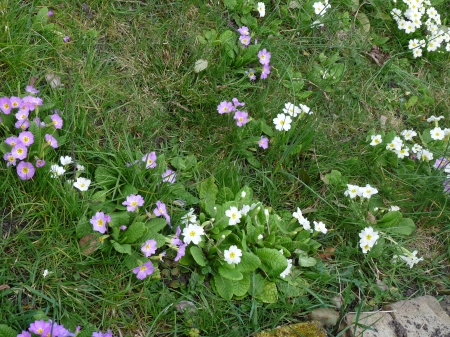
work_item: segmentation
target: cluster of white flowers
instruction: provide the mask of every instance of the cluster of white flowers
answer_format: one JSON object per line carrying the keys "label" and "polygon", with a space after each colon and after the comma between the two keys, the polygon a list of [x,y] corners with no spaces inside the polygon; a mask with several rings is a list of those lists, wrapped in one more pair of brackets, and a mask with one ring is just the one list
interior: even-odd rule
{"label": "cluster of white flowers", "polygon": [[365,187],[360,187],[356,185],[347,184],[348,189],[344,192],[344,196],[348,196],[352,199],[358,196],[363,198],[370,199],[372,195],[377,194],[378,190],[376,188],[369,186],[371,185],[367,183]]}
{"label": "cluster of white flowers", "polygon": [[230,209],[225,212],[225,215],[230,218],[229,221],[229,225],[232,226],[236,225],[236,224],[240,223],[242,215],[246,216],[249,211],[254,209],[258,204],[255,203],[250,206],[248,205],[243,205],[242,209],[238,211],[238,208],[234,206],[231,206]]}
{"label": "cluster of white flowers", "polygon": [[399,258],[406,262],[409,265],[410,269],[416,264],[420,263],[419,262],[424,260],[423,257],[418,258],[417,255],[417,250],[410,252],[403,248],[401,249],[404,251],[406,251],[406,255],[394,255],[393,260],[393,262],[396,262],[398,259]]}
{"label": "cluster of white flowers", "polygon": [[324,0],[323,2],[315,2],[313,5],[314,10],[316,15],[324,16],[326,12],[330,7],[331,9],[331,5],[330,5],[328,0]]}
{"label": "cluster of white flowers", "polygon": [[360,239],[360,246],[364,254],[366,254],[376,243],[379,238],[379,235],[377,231],[376,233],[372,227],[367,227],[359,233]]}
{"label": "cluster of white flowers", "polygon": [[288,265],[287,267],[280,275],[281,278],[285,278],[291,271],[293,265],[292,263],[292,259],[287,259]]}
{"label": "cluster of white flowers", "polygon": [[[418,158],[423,161],[431,161],[433,158],[433,153],[419,144],[415,143],[410,147],[405,145],[404,141],[413,141],[414,136],[417,136],[417,132],[413,130],[403,130],[400,135],[405,139],[403,141],[399,136],[395,136],[393,140],[386,145],[386,149],[392,151],[396,154],[399,159],[408,158],[411,152]],[[432,116],[427,119],[428,122],[435,122],[436,124],[434,129],[430,130],[430,135],[433,140],[442,140],[450,135],[450,128],[441,129],[437,124],[439,120],[445,118],[442,116],[436,117]],[[381,135],[372,135],[370,146],[376,146],[382,144],[383,140]]]}
{"label": "cluster of white flowers", "polygon": [[192,224],[197,224],[197,217],[194,213],[194,209],[192,208],[190,208],[189,212],[185,214],[185,215],[181,217],[181,223],[187,226],[187,225]]}
{"label": "cluster of white flowers", "polygon": [[[74,163],[73,159],[69,156],[60,156],[60,162],[62,166],[56,164],[52,164],[50,168],[50,173],[52,178],[56,178],[62,176],[66,171],[67,166]],[[77,173],[77,177],[75,182],[68,180],[69,183],[73,184],[73,186],[81,191],[87,191],[91,183],[91,180],[81,177],[80,178]],[[76,171],[84,171],[85,167],[79,164],[76,164]]]}
{"label": "cluster of white flowers", "polygon": [[426,48],[428,52],[435,51],[442,46],[444,41],[446,44],[446,51],[450,51],[450,34],[444,31],[440,28],[441,22],[440,14],[437,11],[431,4],[429,0],[403,0],[403,3],[406,4],[404,12],[398,8],[392,9],[391,14],[396,21],[399,29],[405,31],[405,33],[410,34],[420,29],[425,25],[427,33],[424,39],[411,39],[409,42],[409,49],[412,50],[414,58],[422,56],[423,48]]}
{"label": "cluster of white flowers", "polygon": [[307,115],[314,114],[309,107],[303,104],[295,105],[290,102],[285,103],[285,108],[283,108],[283,113],[278,114],[276,118],[273,121],[277,130],[282,131],[286,131],[290,130],[292,121],[291,117],[295,118],[304,114],[309,114]]}
{"label": "cluster of white flowers", "polygon": [[[310,221],[306,218],[303,215],[301,209],[297,207],[297,211],[292,214],[293,217],[298,220],[299,224],[303,225],[304,230],[309,230],[307,231],[314,232],[311,228]],[[318,232],[323,232],[321,233],[326,234],[328,230],[327,231],[326,225],[322,222],[313,221],[313,222],[315,226],[314,230]]]}

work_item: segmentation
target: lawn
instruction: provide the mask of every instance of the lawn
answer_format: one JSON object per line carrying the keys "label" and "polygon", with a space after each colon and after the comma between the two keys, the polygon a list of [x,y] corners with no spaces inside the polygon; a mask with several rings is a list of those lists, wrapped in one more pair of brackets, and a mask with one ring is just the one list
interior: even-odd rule
{"label": "lawn", "polygon": [[[4,160],[0,165],[0,336],[111,336],[247,336],[285,324],[306,321],[315,308],[334,308],[342,321],[347,312],[374,311],[391,302],[426,294],[442,299],[449,291],[449,182],[450,37],[447,26],[450,5],[444,1],[371,1],[250,0],[118,1],[0,0],[0,148]],[[341,335],[339,322],[327,330],[330,336]]]}

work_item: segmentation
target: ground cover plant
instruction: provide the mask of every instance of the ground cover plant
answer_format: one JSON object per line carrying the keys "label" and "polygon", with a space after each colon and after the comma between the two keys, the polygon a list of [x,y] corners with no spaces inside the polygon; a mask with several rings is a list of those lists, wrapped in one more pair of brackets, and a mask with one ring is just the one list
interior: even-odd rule
{"label": "ground cover plant", "polygon": [[[422,294],[445,295],[448,290],[449,180],[449,61],[448,4],[442,1],[254,1],[250,0],[198,1],[40,1],[0,2],[0,47],[1,191],[0,335],[8,336],[249,336],[258,331],[307,319],[310,312],[319,307],[335,308],[343,319],[347,312],[380,309],[384,304]],[[329,328],[330,336],[343,335],[338,326]]]}

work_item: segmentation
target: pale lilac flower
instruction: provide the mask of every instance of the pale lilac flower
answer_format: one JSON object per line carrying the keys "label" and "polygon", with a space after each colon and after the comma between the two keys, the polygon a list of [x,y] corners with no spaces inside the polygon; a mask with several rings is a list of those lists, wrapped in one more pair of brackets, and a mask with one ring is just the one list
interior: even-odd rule
{"label": "pale lilac flower", "polygon": [[36,161],[35,166],[39,168],[45,166],[45,161],[38,158],[36,158]]}
{"label": "pale lilac flower", "polygon": [[261,79],[266,79],[270,73],[270,67],[272,66],[268,65],[263,65],[262,71],[261,74]]}
{"label": "pale lilac flower", "polygon": [[176,182],[176,177],[177,175],[175,171],[168,169],[163,173],[162,174],[163,182],[167,182],[172,183],[172,184]]}
{"label": "pale lilac flower", "polygon": [[19,109],[21,110],[19,111],[24,111],[28,112],[30,109],[27,103],[22,100],[21,100]]}
{"label": "pale lilac flower", "polygon": [[27,331],[23,330],[20,334],[17,335],[17,337],[31,337],[31,334]]}
{"label": "pale lilac flower", "polygon": [[235,108],[239,107],[240,106],[245,106],[245,104],[243,101],[242,103],[238,101],[238,99],[237,98],[233,98],[232,101]]}
{"label": "pale lilac flower", "polygon": [[237,122],[237,126],[241,127],[242,126],[247,123],[248,115],[249,114],[243,111],[236,111],[234,118]]}
{"label": "pale lilac flower", "polygon": [[157,166],[156,161],[157,157],[155,152],[154,151],[147,154],[142,157],[142,161],[146,163],[146,169],[154,168]]}
{"label": "pale lilac flower", "polygon": [[4,160],[7,161],[7,167],[11,166],[9,165],[16,166],[16,159],[12,154],[11,152],[7,152],[9,153],[5,153],[3,157]]}
{"label": "pale lilac flower", "polygon": [[28,107],[30,111],[34,111],[36,107],[36,106],[40,106],[43,104],[43,100],[41,98],[32,96],[26,96],[22,98],[22,102],[26,104]]}
{"label": "pale lilac flower", "polygon": [[30,122],[27,120],[19,120],[15,123],[15,127],[19,129],[26,130],[30,126]]}
{"label": "pale lilac flower", "polygon": [[177,226],[176,233],[172,239],[171,240],[171,244],[175,246],[179,246],[183,244],[182,240],[179,237],[181,233],[181,229],[180,226]]}
{"label": "pale lilac flower", "polygon": [[61,129],[63,125],[63,121],[61,117],[56,113],[50,116],[53,126],[57,129]]}
{"label": "pale lilac flower", "polygon": [[14,136],[10,136],[12,137],[9,137],[5,139],[5,143],[6,143],[11,146],[13,147],[14,146],[18,143],[20,142],[19,138]]}
{"label": "pale lilac flower", "polygon": [[261,138],[258,142],[259,147],[264,148],[262,149],[267,149],[268,147],[269,141],[270,140],[266,137],[261,136]]}
{"label": "pale lilac flower", "polygon": [[245,73],[249,78],[250,81],[252,81],[256,80],[255,70],[251,68],[247,71],[245,71]]}
{"label": "pale lilac flower", "polygon": [[218,105],[217,109],[220,115],[221,114],[225,114],[231,112],[235,110],[235,108],[231,102],[223,101]]}
{"label": "pale lilac flower", "polygon": [[12,149],[11,152],[13,156],[17,159],[22,160],[26,157],[28,152],[27,148],[23,143],[19,141]]}
{"label": "pale lilac flower", "polygon": [[164,216],[168,223],[170,224],[170,217],[167,212],[165,204],[158,200],[156,203],[156,207],[153,212],[157,216]]}
{"label": "pale lilac flower", "polygon": [[140,266],[133,269],[133,273],[135,273],[137,278],[141,280],[143,280],[154,272],[154,268],[150,260]]}
{"label": "pale lilac flower", "polygon": [[39,90],[34,88],[33,86],[29,85],[25,87],[25,91],[32,94],[36,94],[40,92]]}
{"label": "pale lilac flower", "polygon": [[103,234],[105,233],[107,229],[107,225],[111,220],[110,216],[106,215],[102,212],[97,212],[90,220],[90,222],[93,226],[93,230],[99,232]]}
{"label": "pale lilac flower", "polygon": [[436,159],[434,166],[435,168],[440,169],[445,167],[449,165],[449,161],[448,159],[444,157],[439,157],[441,158]]}
{"label": "pale lilac flower", "polygon": [[35,173],[35,169],[33,165],[31,163],[22,161],[17,166],[17,173],[22,180],[27,180],[31,179],[34,175]]}
{"label": "pale lilac flower", "polygon": [[56,139],[51,135],[50,134],[46,134],[44,138],[48,145],[54,148],[58,148],[58,143]]}
{"label": "pale lilac flower", "polygon": [[53,14],[53,13],[50,9],[47,14],[50,18]]}
{"label": "pale lilac flower", "polygon": [[69,42],[70,38],[69,36],[65,36],[63,39],[64,42],[67,43]]}
{"label": "pale lilac flower", "polygon": [[144,253],[145,257],[149,257],[155,253],[157,249],[157,243],[156,241],[152,239],[153,240],[147,240],[143,245],[140,250]]}
{"label": "pale lilac flower", "polygon": [[124,231],[125,229],[126,231],[127,227],[128,226],[122,225],[118,228],[120,228],[120,230]]}
{"label": "pale lilac flower", "polygon": [[20,133],[18,137],[21,142],[27,147],[34,143],[34,136],[31,132],[27,131],[24,131]]}
{"label": "pale lilac flower", "polygon": [[29,331],[35,334],[42,335],[44,331],[47,327],[51,326],[49,322],[45,322],[44,320],[36,320],[36,321],[30,324]]}
{"label": "pale lilac flower", "polygon": [[132,212],[139,206],[139,207],[143,205],[144,204],[144,200],[141,195],[136,195],[132,194],[126,198],[126,201],[121,204],[127,206],[127,211]]}
{"label": "pale lilac flower", "polygon": [[251,40],[250,36],[246,35],[241,35],[239,38],[239,40],[244,47],[245,45],[245,47],[249,45]]}
{"label": "pale lilac flower", "polygon": [[22,121],[27,120],[29,115],[29,111],[21,111],[19,110],[15,115],[15,116],[17,120],[18,121]]}
{"label": "pale lilac flower", "polygon": [[258,52],[258,56],[259,60],[262,65],[269,65],[271,56],[271,55],[272,54],[265,49],[262,50]]}
{"label": "pale lilac flower", "polygon": [[177,254],[174,260],[174,261],[178,261],[185,255],[185,251],[187,244],[183,243],[179,246],[178,245]]}
{"label": "pale lilac flower", "polygon": [[243,26],[239,28],[238,31],[241,35],[250,35],[250,33],[248,27],[244,26]]}
{"label": "pale lilac flower", "polygon": [[11,106],[13,108],[19,109],[22,103],[22,99],[19,97],[12,96],[11,98],[10,96],[10,100]]}
{"label": "pale lilac flower", "polygon": [[2,97],[4,98],[0,98],[0,109],[6,114],[10,114],[12,107],[12,105],[10,99],[7,97]]}

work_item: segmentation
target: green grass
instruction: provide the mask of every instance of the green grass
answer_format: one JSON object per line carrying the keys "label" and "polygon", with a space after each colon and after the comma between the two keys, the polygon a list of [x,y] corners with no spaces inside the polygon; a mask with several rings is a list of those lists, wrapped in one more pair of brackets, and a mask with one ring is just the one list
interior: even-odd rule
{"label": "green grass", "polygon": [[[198,328],[201,336],[247,336],[260,330],[306,319],[308,312],[319,307],[334,307],[332,297],[342,296],[344,303],[339,312],[374,310],[389,302],[422,294],[436,294],[448,287],[448,206],[436,174],[378,165],[367,137],[371,129],[400,132],[408,127],[420,131],[430,126],[423,120],[432,115],[449,117],[449,53],[414,60],[407,50],[407,41],[390,20],[382,20],[377,13],[387,13],[386,4],[374,1],[359,8],[371,21],[368,35],[345,4],[334,3],[323,28],[313,30],[303,21],[305,8],[289,8],[286,1],[267,2],[267,17],[259,20],[258,42],[273,54],[270,78],[250,84],[244,73],[248,66],[233,67],[220,46],[202,45],[197,38],[213,28],[219,33],[238,28],[231,11],[216,2],[196,1],[90,1],[88,6],[77,1],[23,2],[18,4],[0,0],[0,69],[1,97],[21,94],[32,77],[48,109],[60,109],[64,122],[65,144],[45,157],[47,163],[58,163],[59,157],[67,154],[86,167],[85,175],[93,180],[92,191],[103,187],[95,181],[95,169],[101,165],[119,174],[120,189],[110,188],[112,201],[121,203],[124,198],[120,191],[126,183],[134,186],[146,199],[149,211],[157,200],[169,200],[175,195],[172,189],[157,185],[149,174],[125,166],[152,150],[169,162],[195,154],[198,164],[186,171],[179,171],[178,180],[194,195],[200,182],[213,175],[219,187],[229,187],[235,194],[244,184],[251,187],[260,201],[287,217],[299,207],[308,211],[308,219],[325,221],[330,232],[315,239],[322,245],[318,253],[331,246],[337,250],[331,259],[318,260],[317,266],[300,269],[302,279],[308,282],[300,296],[288,297],[281,295],[276,303],[264,304],[250,296],[238,301],[227,301],[215,294],[209,282],[203,283],[188,268],[162,261],[163,278],[140,281],[122,263],[122,256],[100,249],[88,256],[82,254],[75,231],[80,219],[90,217],[91,194],[82,195],[60,180],[50,178],[48,172],[38,171],[33,181],[20,181],[13,169],[0,165],[0,205],[1,209],[0,270],[0,322],[21,332],[41,313],[73,329],[78,325],[128,336],[187,336],[192,328]],[[412,268],[391,262],[392,246],[378,259],[367,258],[360,250],[358,232],[367,225],[365,208],[350,205],[343,193],[342,185],[324,182],[331,170],[339,170],[349,183],[376,186],[384,205],[399,205],[404,216],[412,219],[418,228],[412,236],[395,238],[403,245],[427,260]],[[217,114],[217,104],[237,96],[252,118],[271,123],[287,102],[307,104],[315,113],[298,123],[294,132],[273,137],[266,152],[253,145],[249,148],[261,165],[254,168],[245,157],[245,140],[262,135],[258,128],[248,125],[238,130],[231,117]],[[42,6],[47,6],[56,14],[50,19],[58,32],[35,30],[33,18]],[[388,36],[389,40],[379,48],[391,58],[380,68],[369,55],[377,39]],[[329,69],[339,63],[344,69],[334,84],[322,79],[317,69]],[[301,91],[313,91],[307,99],[295,98],[298,72],[306,84]],[[62,87],[52,89],[44,79],[49,72],[61,77]],[[192,301],[196,314],[175,310],[180,301]],[[210,63],[206,71],[194,73],[194,63],[202,57]],[[172,204],[172,218],[178,221],[184,213]],[[418,96],[418,102],[408,107],[410,96]],[[0,130],[2,139],[11,133],[3,126]],[[348,24],[341,19],[344,12],[350,12]],[[271,31],[276,19],[283,21],[275,31]],[[380,280],[389,291],[382,291],[376,280]],[[325,62],[335,55],[337,61],[330,65]],[[65,35],[70,36],[70,43],[61,42]],[[386,116],[385,127],[379,120]],[[41,277],[46,268],[50,275]],[[296,152],[299,143],[305,147]]]}

